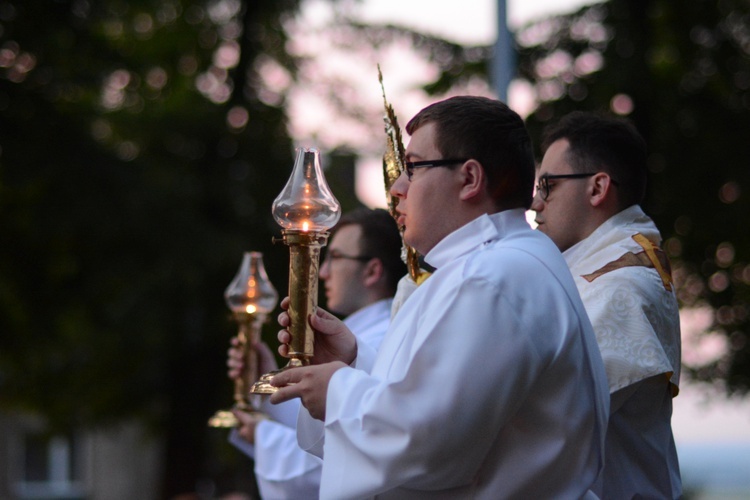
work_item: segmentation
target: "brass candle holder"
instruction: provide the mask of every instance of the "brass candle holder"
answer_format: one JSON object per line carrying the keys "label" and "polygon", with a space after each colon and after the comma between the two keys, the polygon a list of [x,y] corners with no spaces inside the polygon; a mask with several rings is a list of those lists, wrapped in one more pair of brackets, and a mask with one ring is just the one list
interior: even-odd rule
{"label": "brass candle holder", "polygon": [[[257,380],[259,375],[257,352],[254,347],[260,339],[260,330],[268,315],[275,307],[278,300],[278,294],[268,278],[263,263],[262,252],[245,252],[239,271],[225,291],[225,299],[238,326],[239,347],[242,351],[243,367],[240,377],[234,381],[234,408],[250,413],[258,411],[258,397],[250,394],[251,384]],[[232,410],[219,410],[208,421],[209,427],[227,428],[236,427],[239,423]]]}
{"label": "brass candle holder", "polygon": [[272,211],[275,219],[282,228],[282,240],[290,249],[289,295],[290,301],[288,312],[290,319],[289,332],[291,336],[288,364],[280,370],[263,375],[251,388],[252,394],[272,394],[279,389],[270,384],[270,380],[278,373],[284,370],[309,364],[314,352],[314,333],[309,323],[308,317],[316,312],[317,304],[320,249],[327,243],[328,230],[335,225],[340,216],[340,205],[331,192],[323,175],[317,150],[300,148],[297,152],[296,160],[290,179],[282,192],[274,201]]}

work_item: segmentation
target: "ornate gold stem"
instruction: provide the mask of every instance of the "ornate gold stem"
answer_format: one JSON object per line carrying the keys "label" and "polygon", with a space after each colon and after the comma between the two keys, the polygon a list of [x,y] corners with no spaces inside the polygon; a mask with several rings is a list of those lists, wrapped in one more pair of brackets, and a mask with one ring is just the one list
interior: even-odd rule
{"label": "ornate gold stem", "polygon": [[[239,312],[234,312],[233,317],[238,325],[238,338],[244,365],[241,375],[234,382],[234,408],[247,412],[258,412],[258,408],[250,399],[250,392],[251,384],[257,380],[259,374],[257,354],[253,346],[259,341],[260,329],[266,318],[266,314]],[[219,410],[209,420],[208,424],[210,427],[227,428],[236,427],[240,423],[230,410]]]}
{"label": "ornate gold stem", "polygon": [[289,368],[308,365],[313,355],[314,349],[314,333],[309,323],[309,316],[315,313],[317,306],[318,284],[320,250],[326,244],[329,232],[306,232],[295,230],[284,230],[282,234],[284,243],[290,247],[289,297],[291,301],[287,312],[290,318],[290,324],[288,328],[291,338],[289,345],[289,353],[290,361],[284,368],[264,375],[254,384],[250,392],[254,394],[272,394],[279,389],[271,386],[269,381],[278,373]]}

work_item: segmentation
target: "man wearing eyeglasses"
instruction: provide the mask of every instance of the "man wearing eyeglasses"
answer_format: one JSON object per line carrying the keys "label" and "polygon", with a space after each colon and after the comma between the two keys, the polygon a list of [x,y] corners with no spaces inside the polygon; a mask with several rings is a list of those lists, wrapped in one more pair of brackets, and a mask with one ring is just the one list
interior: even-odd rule
{"label": "man wearing eyeglasses", "polygon": [[606,459],[601,498],[679,498],[682,492],[678,461],[671,426],[672,398],[677,395],[680,370],[680,332],[678,308],[667,258],[660,248],[661,237],[655,225],[639,206],[644,197],[647,173],[645,141],[628,121],[602,115],[574,112],[546,130],[543,147],[546,151],[539,169],[535,200],[532,205],[539,228],[557,244],[572,272],[596,334],[607,372],[611,397],[610,416],[605,455]]}
{"label": "man wearing eyeglasses", "polygon": [[[399,279],[406,274],[406,267],[400,256],[402,243],[398,229],[392,216],[386,210],[361,208],[344,214],[334,229],[319,271],[320,278],[323,282],[328,309],[346,318],[343,323],[357,336],[359,341],[377,350],[388,327],[390,319],[392,301]],[[305,500],[318,498],[322,462],[319,458],[304,452],[297,444],[295,429],[300,400],[293,400],[280,405],[272,405],[264,401],[262,407],[264,415],[255,415],[234,411],[242,425],[230,434],[230,441],[255,461],[255,475],[261,497],[266,500],[283,499]],[[266,373],[278,368],[272,354],[266,344],[258,346],[262,365],[260,373]],[[242,365],[242,352],[238,349],[231,349],[229,355],[230,378],[240,376]]]}
{"label": "man wearing eyeglasses", "polygon": [[[521,118],[500,101],[474,96],[457,96],[426,107],[405,128],[412,137],[406,150],[406,169],[391,187],[406,243],[414,247],[435,270],[400,307],[377,354],[355,339],[342,323],[321,310],[309,319],[316,332],[316,352],[311,366],[288,370],[272,380],[281,389],[270,398],[273,403],[299,397],[305,407],[298,420],[298,440],[303,448],[324,456],[320,498],[480,498],[583,498],[602,468],[608,401],[606,378],[594,335],[569,270],[553,243],[526,223],[525,213],[532,201],[535,169],[529,137]],[[278,323],[288,327],[290,317],[282,312]],[[291,339],[284,329],[277,336],[282,344]],[[286,356],[287,345],[278,350]]]}

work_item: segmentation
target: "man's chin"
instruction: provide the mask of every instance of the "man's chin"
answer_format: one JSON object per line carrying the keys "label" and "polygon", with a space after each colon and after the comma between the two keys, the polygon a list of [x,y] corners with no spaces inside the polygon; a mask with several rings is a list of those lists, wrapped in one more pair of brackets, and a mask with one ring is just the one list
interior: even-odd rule
{"label": "man's chin", "polygon": [[418,253],[423,256],[428,252],[423,250],[424,245],[424,241],[420,242],[418,238],[411,237],[406,231],[404,234],[403,240],[405,244],[414,249]]}
{"label": "man's chin", "polygon": [[334,309],[336,308],[337,304],[335,300],[332,301],[331,298],[326,295],[325,306],[326,304],[326,311],[334,313]]}
{"label": "man's chin", "polygon": [[414,242],[408,229],[405,228],[403,234],[403,240],[404,244],[414,248]]}

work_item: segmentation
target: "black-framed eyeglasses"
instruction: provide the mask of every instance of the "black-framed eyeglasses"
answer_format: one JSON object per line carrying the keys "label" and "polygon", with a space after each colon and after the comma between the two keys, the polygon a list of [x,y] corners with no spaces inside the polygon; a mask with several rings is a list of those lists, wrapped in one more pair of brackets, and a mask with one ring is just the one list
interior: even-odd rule
{"label": "black-framed eyeglasses", "polygon": [[[540,177],[536,185],[536,191],[544,202],[547,200],[549,196],[552,187],[549,182],[550,180],[565,179],[581,179],[590,177],[596,175],[598,172],[592,173],[583,173],[567,174],[549,175],[545,174]],[[618,182],[610,178],[613,185],[617,186]]]}
{"label": "black-framed eyeglasses", "polygon": [[372,259],[374,257],[363,255],[359,256],[351,255],[344,254],[335,250],[331,250],[326,253],[323,262],[343,259],[350,260],[354,260],[362,262],[366,262]]}
{"label": "black-framed eyeglasses", "polygon": [[467,161],[466,159],[443,159],[439,160],[435,160],[411,162],[405,162],[405,169],[408,180],[411,181],[412,179],[414,169],[421,168],[430,168],[437,167],[446,166],[463,163]]}

